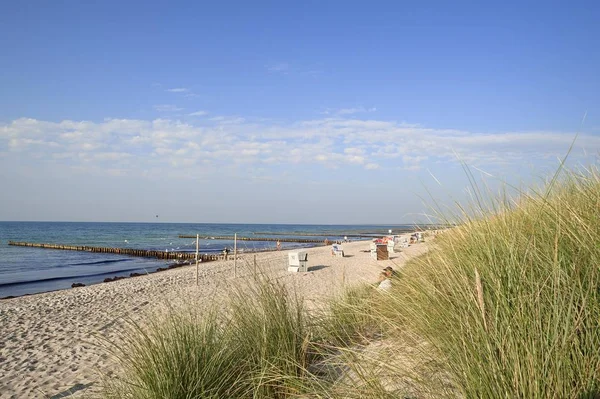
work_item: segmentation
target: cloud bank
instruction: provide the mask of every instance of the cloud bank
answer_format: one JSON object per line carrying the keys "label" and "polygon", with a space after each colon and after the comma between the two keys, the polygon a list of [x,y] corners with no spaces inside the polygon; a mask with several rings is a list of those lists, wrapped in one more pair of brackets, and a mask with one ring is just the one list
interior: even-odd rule
{"label": "cloud bank", "polygon": [[[554,162],[566,153],[574,137],[574,133],[537,131],[530,132],[481,133],[447,129],[437,129],[382,120],[335,117],[280,124],[253,121],[237,116],[216,116],[199,121],[195,117],[192,122],[169,119],[142,120],[126,119],[109,119],[99,122],[65,120],[56,122],[22,118],[0,125],[0,154],[5,159],[25,156],[33,162],[67,166],[81,171],[92,170],[98,173],[149,176],[155,170],[170,170],[191,176],[202,171],[215,170],[225,165],[237,165],[266,168],[322,167],[334,169],[353,167],[374,173],[384,169],[415,170],[428,167],[432,163],[465,161],[483,169],[548,162]],[[574,158],[595,157],[600,153],[600,136],[584,133],[578,137],[573,154]],[[206,111],[198,111],[191,115],[206,115]],[[173,108],[163,106],[164,111]]]}

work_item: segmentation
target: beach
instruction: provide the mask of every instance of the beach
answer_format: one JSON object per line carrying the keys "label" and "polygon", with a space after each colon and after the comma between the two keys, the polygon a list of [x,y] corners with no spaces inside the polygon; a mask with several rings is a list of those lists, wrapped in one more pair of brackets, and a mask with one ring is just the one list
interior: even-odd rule
{"label": "beach", "polygon": [[379,274],[384,267],[401,268],[406,261],[427,251],[432,238],[428,237],[425,242],[412,245],[390,255],[390,260],[378,261],[371,258],[369,251],[370,241],[357,241],[343,244],[345,257],[332,256],[330,246],[302,249],[308,253],[308,272],[287,272],[289,250],[239,255],[237,261],[231,260],[201,263],[198,268],[198,285],[196,285],[196,265],[188,266],[153,274],[89,286],[8,299],[0,301],[0,398],[61,398],[72,392],[74,397],[81,397],[97,390],[101,385],[101,377],[115,371],[114,360],[106,349],[106,343],[119,345],[119,333],[128,321],[143,323],[144,318],[165,307],[175,308],[188,303],[212,303],[221,296],[225,297],[232,284],[244,284],[255,273],[254,260],[256,256],[257,271],[283,282],[305,299],[309,308],[342,291],[344,286],[376,282]]}

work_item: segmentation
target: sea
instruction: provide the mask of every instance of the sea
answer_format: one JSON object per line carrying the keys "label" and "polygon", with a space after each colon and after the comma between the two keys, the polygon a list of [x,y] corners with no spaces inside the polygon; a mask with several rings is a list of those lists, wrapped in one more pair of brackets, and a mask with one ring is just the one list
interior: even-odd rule
{"label": "sea", "polygon": [[[194,223],[119,223],[89,222],[0,222],[0,298],[25,295],[71,288],[74,283],[89,285],[103,282],[107,278],[118,276],[128,276],[132,273],[152,273],[173,263],[172,261],[112,254],[13,246],[8,245],[9,241],[71,245],[184,252],[196,252],[196,238],[179,238],[180,235],[200,235],[199,252],[205,254],[222,253],[225,248],[231,251],[234,245],[233,240],[220,240],[210,238],[237,235],[243,237],[312,238],[334,241],[341,240],[346,236],[351,240],[366,239],[370,237],[351,237],[360,234],[378,236],[388,234],[390,229],[394,234],[415,230],[415,225],[306,225],[272,224],[216,224]],[[273,250],[277,242],[261,241],[237,241],[238,252]],[[312,246],[316,244],[281,242],[282,250]]]}

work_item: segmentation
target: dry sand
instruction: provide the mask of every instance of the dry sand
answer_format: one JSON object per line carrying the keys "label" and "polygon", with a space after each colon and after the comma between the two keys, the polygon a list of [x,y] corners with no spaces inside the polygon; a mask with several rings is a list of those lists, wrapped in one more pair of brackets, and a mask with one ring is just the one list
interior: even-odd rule
{"label": "dry sand", "polygon": [[[150,275],[73,289],[22,297],[0,301],[0,398],[66,398],[69,392],[76,392],[76,397],[99,388],[102,374],[109,374],[114,367],[111,358],[101,344],[103,340],[118,343],[119,331],[125,320],[138,320],[166,304],[172,305],[189,300],[214,300],[215,295],[226,293],[228,282],[241,283],[253,273],[253,254],[241,255],[237,262],[238,276],[234,278],[234,260],[200,263],[199,285],[196,286],[196,266],[188,266]],[[409,258],[425,253],[430,245],[426,242],[413,245],[391,255],[389,261],[374,261],[369,254],[369,240],[343,244],[345,257],[332,257],[329,247],[307,248],[309,272],[303,273],[291,273],[287,271],[287,251],[256,254],[258,266],[271,276],[294,286],[307,301],[314,303],[340,292],[343,284],[374,283],[383,267],[391,266],[398,270]]]}

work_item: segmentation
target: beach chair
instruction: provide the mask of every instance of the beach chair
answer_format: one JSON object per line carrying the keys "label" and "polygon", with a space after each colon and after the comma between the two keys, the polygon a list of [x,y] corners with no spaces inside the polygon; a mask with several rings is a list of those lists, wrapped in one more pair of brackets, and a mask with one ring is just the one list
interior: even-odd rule
{"label": "beach chair", "polygon": [[307,262],[308,254],[305,252],[292,252],[288,254],[288,271],[293,272],[308,272]]}
{"label": "beach chair", "polygon": [[332,247],[332,254],[333,256],[344,257],[344,252],[342,246],[338,244],[333,244]]}
{"label": "beach chair", "polygon": [[392,238],[391,240],[388,240],[387,245],[387,250],[389,254],[391,254],[395,253],[394,250],[395,242]]}

